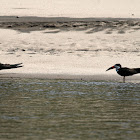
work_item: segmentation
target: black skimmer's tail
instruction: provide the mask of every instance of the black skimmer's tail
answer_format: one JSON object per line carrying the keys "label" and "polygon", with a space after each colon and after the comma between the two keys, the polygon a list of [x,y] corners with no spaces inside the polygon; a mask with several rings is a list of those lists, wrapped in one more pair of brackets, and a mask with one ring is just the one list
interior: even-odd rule
{"label": "black skimmer's tail", "polygon": [[7,69],[11,69],[16,68],[23,67],[21,64],[23,63],[13,64],[4,64],[0,63],[0,70]]}
{"label": "black skimmer's tail", "polygon": [[106,71],[110,70],[115,68],[117,73],[121,76],[123,76],[123,82],[125,82],[125,76],[132,76],[132,75],[140,73],[140,68],[133,68],[121,67],[121,65],[119,64],[115,64],[115,65],[107,69]]}

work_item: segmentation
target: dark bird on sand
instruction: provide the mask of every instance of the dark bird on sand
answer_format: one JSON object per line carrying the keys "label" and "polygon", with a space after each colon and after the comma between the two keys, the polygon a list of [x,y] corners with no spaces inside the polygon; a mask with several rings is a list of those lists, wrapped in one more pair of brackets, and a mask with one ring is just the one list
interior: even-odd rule
{"label": "dark bird on sand", "polygon": [[128,76],[132,76],[132,75],[140,73],[140,68],[133,68],[121,67],[121,65],[119,64],[115,64],[115,65],[107,69],[106,71],[110,70],[115,68],[117,73],[121,76],[123,76],[123,82],[125,82],[125,77]]}
{"label": "dark bird on sand", "polygon": [[4,64],[0,63],[0,70],[7,69],[11,69],[16,68],[23,67],[21,64],[23,63],[13,64]]}

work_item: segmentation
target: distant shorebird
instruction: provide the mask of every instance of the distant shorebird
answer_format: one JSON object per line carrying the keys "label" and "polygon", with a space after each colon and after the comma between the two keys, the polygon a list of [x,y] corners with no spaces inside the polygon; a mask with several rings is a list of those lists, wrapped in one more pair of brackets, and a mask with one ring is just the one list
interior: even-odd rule
{"label": "distant shorebird", "polygon": [[115,65],[107,69],[106,71],[116,68],[116,72],[121,76],[123,76],[123,82],[125,82],[125,76],[132,76],[132,75],[140,73],[140,68],[133,68],[121,67],[121,65],[119,64],[115,64]]}
{"label": "distant shorebird", "polygon": [[4,64],[0,63],[0,70],[7,69],[11,69],[16,68],[23,67],[21,64],[23,63],[13,64]]}

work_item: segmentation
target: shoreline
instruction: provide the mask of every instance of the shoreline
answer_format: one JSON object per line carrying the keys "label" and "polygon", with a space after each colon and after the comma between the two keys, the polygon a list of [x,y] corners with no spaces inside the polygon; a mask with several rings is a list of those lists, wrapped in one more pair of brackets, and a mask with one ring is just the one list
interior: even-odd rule
{"label": "shoreline", "polygon": [[[111,74],[107,75],[103,74],[89,75],[80,75],[64,74],[47,74],[43,73],[45,74],[31,73],[33,74],[25,73],[1,73],[0,76],[1,79],[40,79],[41,81],[41,79],[45,80],[43,79],[50,80],[74,80],[91,81],[95,81],[100,82],[98,81],[109,82],[122,82],[122,79],[123,77],[116,74]],[[130,76],[126,77],[126,83],[132,82],[133,83],[140,83],[140,76],[138,75],[134,75],[136,76]]]}

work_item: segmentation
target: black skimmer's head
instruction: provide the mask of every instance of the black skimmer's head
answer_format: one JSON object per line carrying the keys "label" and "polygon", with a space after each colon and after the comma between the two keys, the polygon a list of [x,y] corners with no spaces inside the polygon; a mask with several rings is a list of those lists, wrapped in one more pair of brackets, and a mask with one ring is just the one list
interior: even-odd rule
{"label": "black skimmer's head", "polygon": [[120,64],[115,64],[115,65],[107,69],[106,71],[116,68],[116,70],[118,70],[122,67],[121,66]]}

